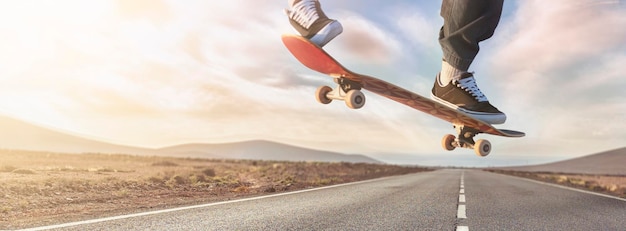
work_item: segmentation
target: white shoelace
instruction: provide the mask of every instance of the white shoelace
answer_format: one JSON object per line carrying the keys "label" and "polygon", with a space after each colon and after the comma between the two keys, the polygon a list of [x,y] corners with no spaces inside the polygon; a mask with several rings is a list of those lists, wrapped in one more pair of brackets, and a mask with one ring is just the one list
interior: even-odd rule
{"label": "white shoelace", "polygon": [[292,6],[292,10],[289,13],[289,17],[297,22],[304,27],[308,29],[319,17],[316,10],[314,1],[307,0],[303,0]]}
{"label": "white shoelace", "polygon": [[488,101],[487,97],[482,93],[478,87],[474,78],[472,77],[468,77],[455,81],[456,86],[459,87],[472,95],[479,102],[483,102]]}

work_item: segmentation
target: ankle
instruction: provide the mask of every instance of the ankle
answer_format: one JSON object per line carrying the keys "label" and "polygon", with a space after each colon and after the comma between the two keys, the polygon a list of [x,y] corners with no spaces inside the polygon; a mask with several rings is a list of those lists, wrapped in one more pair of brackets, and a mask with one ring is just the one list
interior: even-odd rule
{"label": "ankle", "polygon": [[442,68],[440,74],[439,81],[440,85],[444,86],[446,85],[453,80],[459,80],[462,76],[463,74],[467,73],[467,71],[461,70],[454,67],[444,60],[443,62],[442,60]]}

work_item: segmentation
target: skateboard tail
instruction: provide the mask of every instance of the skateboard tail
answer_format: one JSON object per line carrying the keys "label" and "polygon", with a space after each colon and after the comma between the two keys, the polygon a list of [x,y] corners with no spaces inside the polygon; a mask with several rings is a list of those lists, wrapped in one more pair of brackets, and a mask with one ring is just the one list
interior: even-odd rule
{"label": "skateboard tail", "polygon": [[[308,68],[331,76],[335,78],[341,77],[347,75],[346,69],[342,66],[333,58],[320,47],[312,43],[305,38],[299,36],[289,35],[282,35],[281,38],[284,44],[296,59]],[[316,58],[309,58],[314,57]]]}

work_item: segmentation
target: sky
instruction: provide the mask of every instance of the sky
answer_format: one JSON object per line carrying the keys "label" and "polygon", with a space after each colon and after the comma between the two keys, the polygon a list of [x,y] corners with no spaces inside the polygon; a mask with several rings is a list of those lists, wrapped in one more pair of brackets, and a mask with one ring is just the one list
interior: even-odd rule
{"label": "sky", "polygon": [[[507,122],[496,127],[527,132],[525,138],[504,138],[486,135],[478,136],[490,140],[493,146],[492,155],[486,158],[475,157],[472,150],[443,151],[440,144],[442,135],[455,132],[449,123],[368,92],[366,105],[360,110],[348,109],[342,101],[324,105],[315,102],[314,92],[318,86],[332,84],[332,79],[307,69],[295,60],[279,40],[282,33],[294,33],[283,12],[288,1],[250,0],[211,1],[197,0],[64,0],[50,1],[0,1],[0,114],[85,137],[118,144],[155,148],[191,142],[218,143],[260,139],[337,152],[366,154],[393,163],[422,163],[474,165],[517,164],[574,157],[626,146],[626,134],[626,3],[620,0],[542,0],[505,1],[502,18],[494,36],[481,44],[481,50],[470,70],[474,71],[480,88],[495,106],[507,114]],[[441,52],[437,39],[443,20],[439,15],[440,1],[399,1],[346,0],[321,2],[326,15],[342,22],[344,32],[324,48],[347,68],[356,72],[378,77],[422,95],[428,95],[441,64]]]}

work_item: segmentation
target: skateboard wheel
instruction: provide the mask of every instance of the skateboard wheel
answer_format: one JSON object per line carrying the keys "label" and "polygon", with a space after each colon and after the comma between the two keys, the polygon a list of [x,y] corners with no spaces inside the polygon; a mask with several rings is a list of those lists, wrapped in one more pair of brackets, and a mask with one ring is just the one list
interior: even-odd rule
{"label": "skateboard wheel", "polygon": [[442,140],[442,147],[446,150],[451,151],[455,149],[456,147],[452,144],[455,142],[456,138],[454,135],[448,134],[444,136]]}
{"label": "skateboard wheel", "polygon": [[365,103],[365,97],[363,93],[359,90],[351,90],[347,92],[345,101],[347,106],[350,108],[354,109],[358,109],[362,107]]}
{"label": "skateboard wheel", "polygon": [[479,156],[483,157],[488,155],[490,153],[491,149],[491,145],[489,141],[488,140],[480,139],[476,141],[474,147],[475,153]]}
{"label": "skateboard wheel", "polygon": [[327,94],[332,91],[332,88],[328,86],[322,86],[318,88],[316,92],[316,100],[321,103],[324,104],[328,104],[333,101],[331,100],[333,99],[328,98],[327,95]]}

